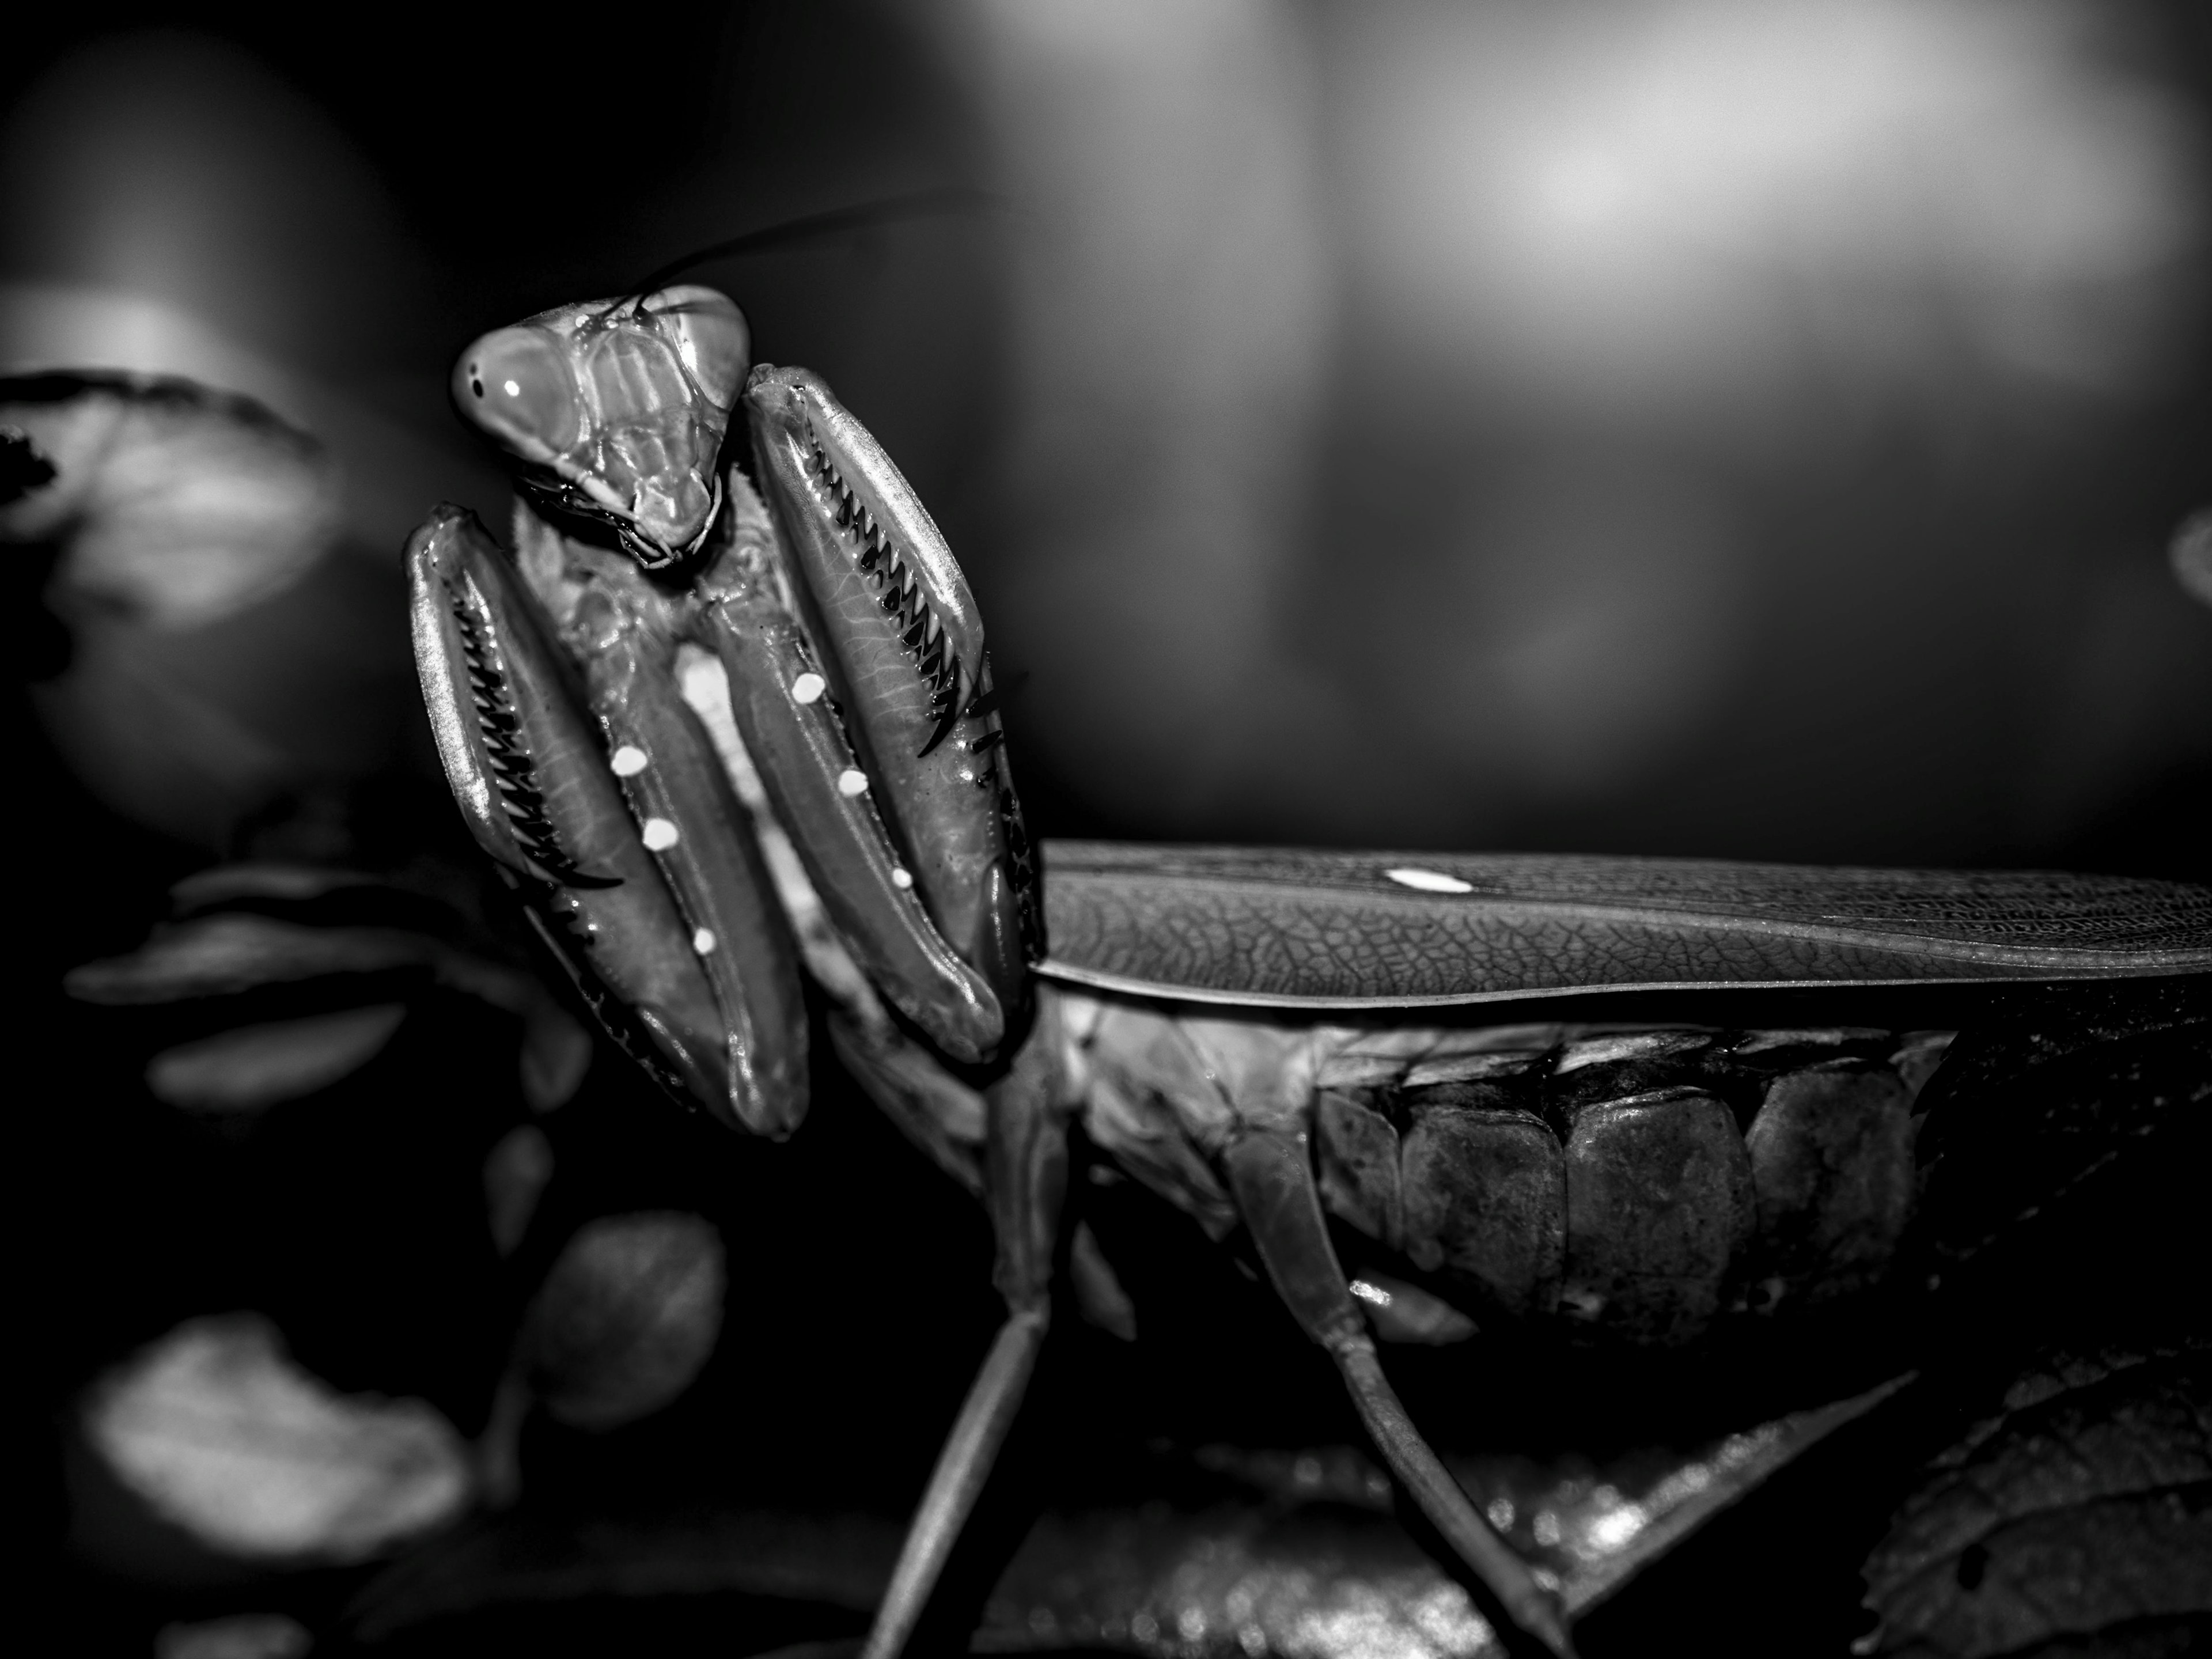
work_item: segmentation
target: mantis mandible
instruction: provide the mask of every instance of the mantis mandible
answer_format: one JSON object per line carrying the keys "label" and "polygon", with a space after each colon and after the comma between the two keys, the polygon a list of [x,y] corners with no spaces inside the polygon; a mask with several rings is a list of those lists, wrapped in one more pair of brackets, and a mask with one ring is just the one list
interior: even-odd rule
{"label": "mantis mandible", "polygon": [[[1030,845],[1012,786],[981,618],[959,567],[911,488],[863,426],[807,371],[752,366],[743,314],[720,293],[691,284],[550,311],[471,344],[453,372],[455,404],[513,462],[520,487],[510,550],[460,508],[434,511],[408,546],[415,647],[434,733],[456,801],[611,1035],[672,1092],[745,1132],[787,1135],[806,1110],[805,970],[826,998],[839,1057],[876,1100],[989,1208],[1007,1315],[939,1459],[868,1642],[867,1659],[893,1659],[914,1626],[1018,1408],[1050,1320],[1056,1260],[1086,1306],[1115,1304],[1113,1270],[1067,1202],[1070,1126],[1219,1237],[1243,1227],[1290,1313],[1334,1362],[1383,1460],[1504,1620],[1556,1654],[1571,1651],[1567,1611],[1441,1464],[1391,1389],[1370,1324],[1395,1334],[1370,1286],[1363,1309],[1330,1236],[1329,1215],[1490,1320],[1632,1342],[1684,1343],[1742,1309],[1816,1300],[1880,1279],[1913,1203],[1913,1097],[1948,1040],[1943,1025],[1755,1024],[1731,1016],[1730,993],[2204,973],[2212,969],[2212,891],[2148,881],[1809,870],[1712,863]],[[1662,994],[1711,1000],[1696,1022],[1582,1016],[1577,1000]],[[726,430],[742,408],[750,465],[724,463]]]}

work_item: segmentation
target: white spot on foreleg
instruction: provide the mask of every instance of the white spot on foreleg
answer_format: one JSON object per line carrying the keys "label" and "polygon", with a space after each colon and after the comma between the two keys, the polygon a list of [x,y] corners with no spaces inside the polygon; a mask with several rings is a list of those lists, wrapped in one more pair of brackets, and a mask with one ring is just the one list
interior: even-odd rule
{"label": "white spot on foreleg", "polygon": [[648,851],[658,852],[664,851],[678,844],[681,837],[678,828],[669,818],[647,817],[642,827],[642,842]]}
{"label": "white spot on foreleg", "polygon": [[649,761],[644,750],[632,744],[623,744],[616,750],[611,758],[611,768],[617,777],[630,777],[646,769]]}
{"label": "white spot on foreleg", "polygon": [[869,782],[865,774],[857,769],[847,769],[840,775],[837,785],[840,793],[848,798],[856,797],[868,791]]}
{"label": "white spot on foreleg", "polygon": [[811,705],[821,698],[826,689],[826,680],[819,674],[810,672],[801,673],[791,683],[790,694],[794,702],[802,705]]}
{"label": "white spot on foreleg", "polygon": [[716,935],[709,929],[702,927],[694,933],[692,945],[696,954],[702,957],[711,954],[717,947]]}

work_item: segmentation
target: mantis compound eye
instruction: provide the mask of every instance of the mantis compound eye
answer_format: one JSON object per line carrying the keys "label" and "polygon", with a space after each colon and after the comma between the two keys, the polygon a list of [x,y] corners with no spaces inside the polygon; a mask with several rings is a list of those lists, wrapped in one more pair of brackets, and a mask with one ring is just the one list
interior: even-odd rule
{"label": "mantis compound eye", "polygon": [[580,403],[573,374],[560,346],[540,332],[527,327],[510,327],[485,335],[464,353],[455,367],[451,389],[455,405],[469,418],[521,459],[543,463],[566,453],[577,441],[583,423]]}
{"label": "mantis compound eye", "polygon": [[686,284],[664,289],[646,298],[641,309],[660,318],[691,376],[719,410],[731,410],[750,366],[750,331],[741,310],[723,294],[702,285]]}

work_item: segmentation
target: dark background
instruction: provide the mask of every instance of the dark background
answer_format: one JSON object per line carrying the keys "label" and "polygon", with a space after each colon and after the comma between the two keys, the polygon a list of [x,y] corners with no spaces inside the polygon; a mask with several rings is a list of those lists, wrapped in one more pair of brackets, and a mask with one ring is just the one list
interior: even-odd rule
{"label": "dark background", "polygon": [[[555,302],[612,291],[694,246],[822,208],[951,185],[994,192],[1004,211],[920,220],[709,270],[749,310],[761,359],[813,366],[885,441],[942,522],[979,591],[1004,665],[1031,676],[1014,712],[1024,790],[1044,833],[2203,872],[2203,782],[2212,752],[2212,629],[2164,575],[2163,541],[2207,480],[2208,36],[2191,6],[1814,6],[1789,22],[1710,3],[1612,6],[1562,21],[1537,8],[1218,8],[1202,25],[1165,9],[742,5],[657,9],[650,24],[406,8],[340,33],[322,14],[38,12],[11,26],[4,159],[5,356],[218,371],[318,428],[347,464],[356,583],[391,587],[392,547],[437,494],[498,513],[503,492],[442,407],[445,368],[471,334]],[[368,696],[317,729],[285,694],[240,684],[229,695],[307,770],[357,773],[427,752]],[[319,641],[316,673],[395,644],[364,597],[357,641]],[[252,800],[168,815],[206,847]]]}
{"label": "dark background", "polygon": [[[47,566],[10,570],[20,672],[18,1015],[37,1113],[20,1175],[42,1399],[58,1413],[88,1376],[191,1313],[258,1305],[337,1386],[425,1395],[473,1432],[490,1386],[483,1309],[505,1297],[475,1216],[476,1160],[514,1103],[466,1067],[472,1013],[444,1006],[335,1108],[238,1152],[144,1097],[137,1068],[178,1028],[129,1028],[62,1003],[58,971],[138,939],[176,875],[241,852],[390,866],[411,848],[465,853],[422,730],[405,645],[398,544],[438,498],[502,513],[506,483],[444,407],[447,366],[471,337],[550,305],[618,291],[690,248],[824,208],[959,185],[1000,203],[707,270],[749,313],[760,359],[817,368],[908,471],[974,580],[1002,668],[1029,677],[1008,713],[1024,799],[1041,834],[2104,870],[2203,879],[2212,870],[2212,624],[2166,574],[2172,526],[2212,497],[2212,21],[2170,3],[1759,6],[1133,6],[672,5],[644,14],[47,8],[9,20],[0,64],[0,358],[9,369],[94,364],[180,372],[262,398],[325,440],[348,477],[343,544],[299,586],[202,629],[145,636],[129,696],[87,683],[95,662],[40,605]],[[869,1413],[876,1495],[910,1490],[992,1322],[982,1219],[863,1109],[832,1097],[791,1148],[731,1146],[604,1067],[563,1125],[552,1230],[609,1208],[696,1204],[722,1224],[783,1354],[841,1353],[857,1368],[814,1402]],[[619,1488],[626,1460],[740,1467],[788,1401],[781,1364],[725,1353],[702,1407],[611,1449],[548,1452]],[[218,709],[258,744],[251,768],[217,768],[163,724],[170,701]],[[131,1604],[118,1648],[174,1610]],[[868,1229],[886,1217],[920,1231],[888,1253]]]}

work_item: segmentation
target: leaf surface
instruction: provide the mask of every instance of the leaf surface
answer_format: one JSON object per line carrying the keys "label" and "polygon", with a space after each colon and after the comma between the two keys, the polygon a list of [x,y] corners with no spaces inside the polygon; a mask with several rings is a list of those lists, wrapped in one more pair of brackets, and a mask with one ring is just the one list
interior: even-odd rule
{"label": "leaf surface", "polygon": [[2212,1346],[2053,1354],[2017,1376],[2000,1408],[1937,1458],[1866,1564],[1867,1601],[1881,1623],[1862,1652],[1923,1659],[1978,1659],[2008,1654],[2179,1651],[2212,1624]]}
{"label": "leaf surface", "polygon": [[84,1416],[88,1441],[116,1476],[157,1513],[210,1548],[242,1558],[346,1562],[361,1560],[451,1520],[468,1504],[471,1483],[466,1452],[454,1429],[424,1401],[340,1395],[289,1360],[274,1328],[257,1316],[196,1319],[175,1328],[96,1385]]}
{"label": "leaf surface", "polygon": [[526,1317],[521,1346],[539,1396],[555,1419],[574,1427],[599,1431],[618,1427],[665,1407],[690,1385],[710,1357],[720,1333],[726,1279],[724,1248],[719,1232],[701,1216],[680,1212],[654,1212],[599,1218],[579,1230],[556,1261]]}
{"label": "leaf surface", "polygon": [[318,1092],[366,1065],[385,1048],[405,1016],[404,1004],[380,1003],[319,1016],[243,1026],[156,1054],[148,1066],[148,1087],[157,1098],[187,1110],[211,1114],[253,1114],[278,1103]]}
{"label": "leaf surface", "polygon": [[64,549],[57,579],[64,588],[126,611],[161,629],[202,627],[270,596],[296,580],[335,544],[342,515],[337,469],[319,444],[251,400],[176,379],[91,371],[0,378],[0,421],[23,434],[54,471],[52,480],[0,507],[0,540],[60,542]]}

